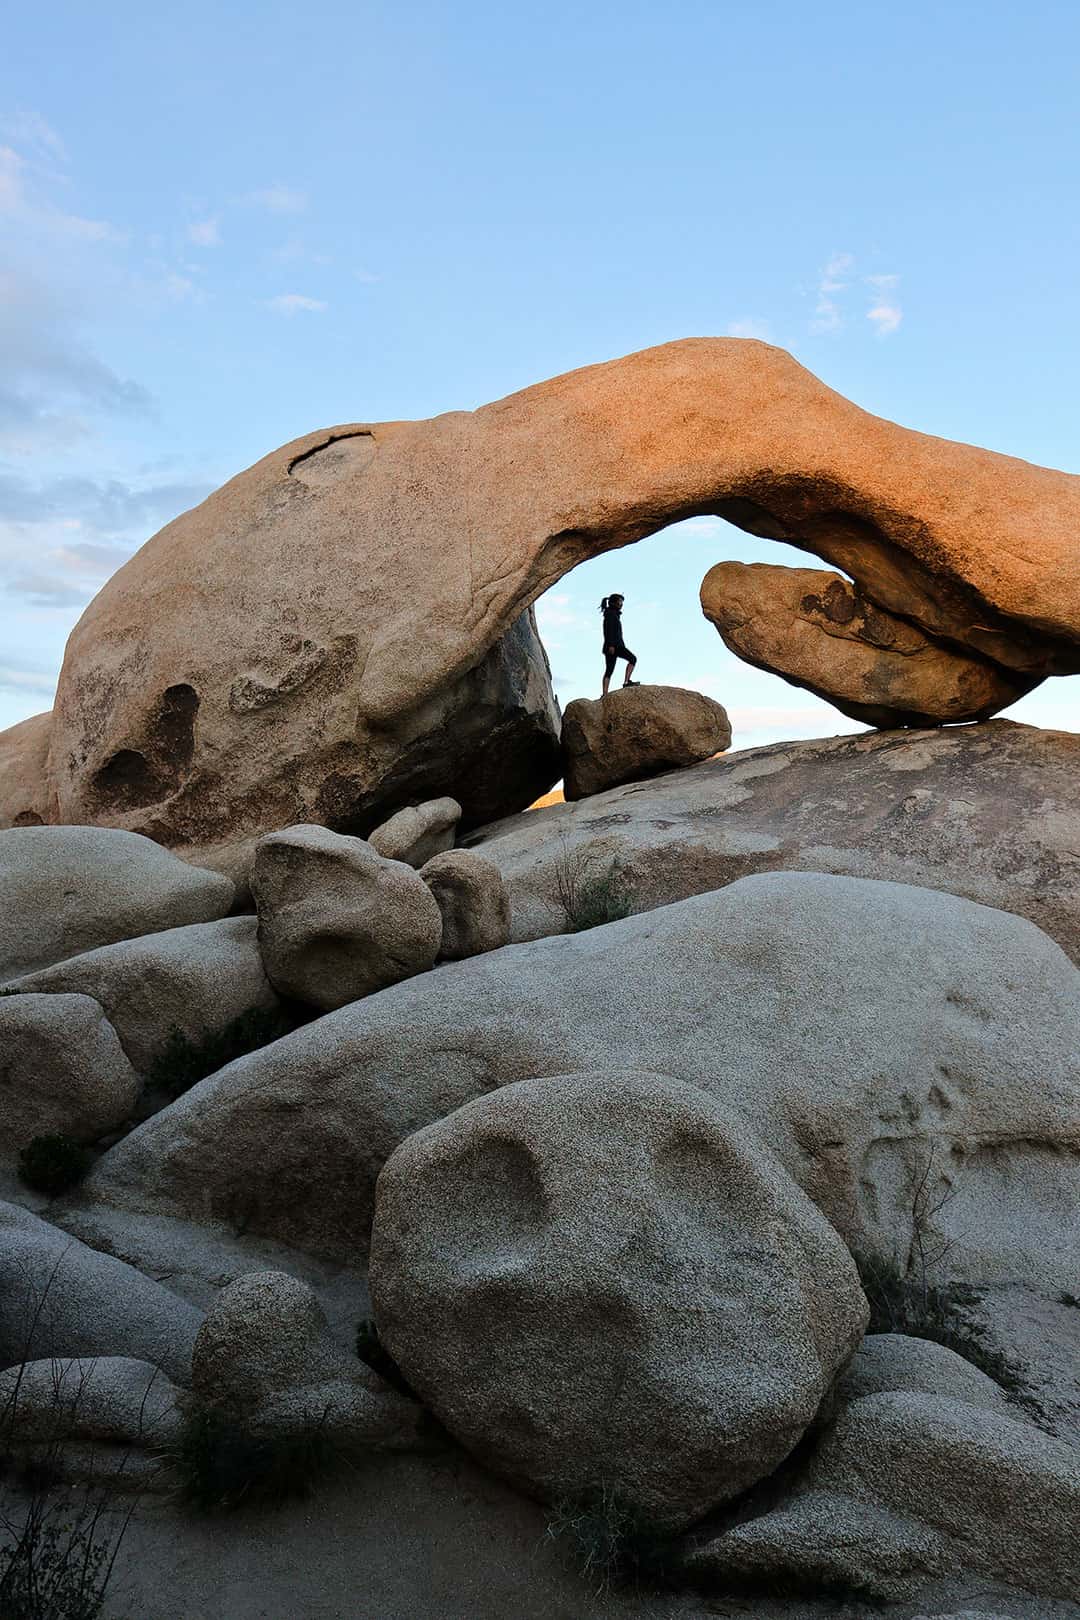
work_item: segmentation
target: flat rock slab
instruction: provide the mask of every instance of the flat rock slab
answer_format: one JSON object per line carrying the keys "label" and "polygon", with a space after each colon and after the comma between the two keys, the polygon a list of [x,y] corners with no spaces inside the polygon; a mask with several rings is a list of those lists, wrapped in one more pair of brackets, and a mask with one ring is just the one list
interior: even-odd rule
{"label": "flat rock slab", "polygon": [[593,854],[596,864],[618,864],[629,909],[642,912],[765,870],[815,870],[892,880],[951,892],[1030,918],[1080,961],[1080,736],[995,720],[981,725],[831,738],[745,750],[656,780],[611,790],[581,803],[552,806],[483,828],[466,842],[499,867],[512,895],[512,938],[520,941],[566,930],[567,918],[558,894],[559,863]]}

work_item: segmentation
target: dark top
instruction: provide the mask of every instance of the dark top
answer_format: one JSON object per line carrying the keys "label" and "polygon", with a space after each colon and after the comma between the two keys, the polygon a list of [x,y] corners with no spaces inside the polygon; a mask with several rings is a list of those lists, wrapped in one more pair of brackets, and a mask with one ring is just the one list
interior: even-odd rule
{"label": "dark top", "polygon": [[604,647],[621,647],[623,640],[623,635],[621,621],[621,609],[614,607],[608,607],[603,613],[603,627]]}

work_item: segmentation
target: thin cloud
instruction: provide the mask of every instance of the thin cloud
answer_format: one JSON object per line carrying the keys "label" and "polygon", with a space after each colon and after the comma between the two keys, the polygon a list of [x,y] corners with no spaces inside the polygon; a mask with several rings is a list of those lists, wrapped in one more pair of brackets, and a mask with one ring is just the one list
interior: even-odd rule
{"label": "thin cloud", "polygon": [[56,683],[56,673],[42,670],[39,666],[24,664],[17,660],[12,660],[0,665],[0,691],[23,695],[29,693],[46,697],[50,699],[54,696]]}
{"label": "thin cloud", "polygon": [[295,293],[276,296],[266,301],[266,307],[275,312],[289,316],[302,312],[323,313],[329,307],[325,301]]}
{"label": "thin cloud", "polygon": [[251,192],[246,200],[251,204],[275,214],[297,214],[306,211],[308,199],[305,193],[284,185],[276,184]]}
{"label": "thin cloud", "polygon": [[202,221],[194,222],[188,226],[187,237],[194,245],[202,247],[211,247],[220,245],[221,239],[218,220],[214,217]]}
{"label": "thin cloud", "polygon": [[362,269],[354,271],[354,279],[360,283],[366,285],[374,285],[381,281],[381,276]]}
{"label": "thin cloud", "polygon": [[844,325],[839,299],[850,285],[850,276],[855,264],[854,255],[841,251],[832,255],[820,275],[817,287],[814,317],[811,323],[811,331],[820,334],[838,331]]}
{"label": "thin cloud", "polygon": [[4,131],[8,139],[14,144],[30,151],[36,155],[66,165],[68,161],[67,149],[61,137],[39,113],[23,108],[7,118],[4,123]]}
{"label": "thin cloud", "polygon": [[895,293],[900,277],[895,274],[868,275],[864,280],[871,289],[870,304],[866,317],[880,337],[891,335],[899,328],[903,317],[901,307]]}
{"label": "thin cloud", "polygon": [[105,222],[89,219],[63,211],[40,197],[33,183],[33,168],[16,148],[0,145],[0,212],[15,217],[24,228],[54,236],[70,237],[93,242],[124,240],[122,234]]}
{"label": "thin cloud", "polygon": [[727,335],[734,337],[752,339],[768,342],[773,342],[773,334],[769,322],[753,317],[747,317],[730,323],[727,328]]}

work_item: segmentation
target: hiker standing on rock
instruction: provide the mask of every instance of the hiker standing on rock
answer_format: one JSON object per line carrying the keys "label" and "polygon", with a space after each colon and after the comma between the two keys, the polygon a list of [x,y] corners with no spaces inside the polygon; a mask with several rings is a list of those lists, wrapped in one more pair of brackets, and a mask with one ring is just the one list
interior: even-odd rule
{"label": "hiker standing on rock", "polygon": [[618,657],[627,660],[627,668],[623,685],[626,687],[639,684],[631,679],[636,663],[635,655],[626,647],[623,638],[621,615],[624,597],[617,593],[603,598],[600,607],[603,617],[603,647],[605,658],[605,668],[602,691],[603,697],[608,694],[610,680]]}

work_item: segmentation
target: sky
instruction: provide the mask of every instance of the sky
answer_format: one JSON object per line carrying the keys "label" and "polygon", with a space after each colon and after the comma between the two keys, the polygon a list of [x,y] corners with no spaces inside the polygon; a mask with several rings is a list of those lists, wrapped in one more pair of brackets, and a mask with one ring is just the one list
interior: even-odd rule
{"label": "sky", "polygon": [[[281,442],[335,422],[419,417],[479,405],[553,374],[682,336],[759,336],[786,348],[827,383],[870,410],[916,428],[1080,473],[1080,323],[1077,318],[1080,8],[1069,3],[902,4],[666,2],[325,3],[307,15],[286,4],[57,0],[8,15],[0,64],[0,728],[49,707],[66,635],[102,582],[161,525]],[[599,598],[620,589],[641,678],[704,689],[729,707],[737,746],[858,729],[826,703],[735,660],[699,612],[701,577],[718,560],[813,561],[712,519],[696,519],[582,566],[541,599],[538,613],[562,701],[599,691]],[[1048,682],[1007,712],[1033,723],[1080,729],[1080,677]]]}

